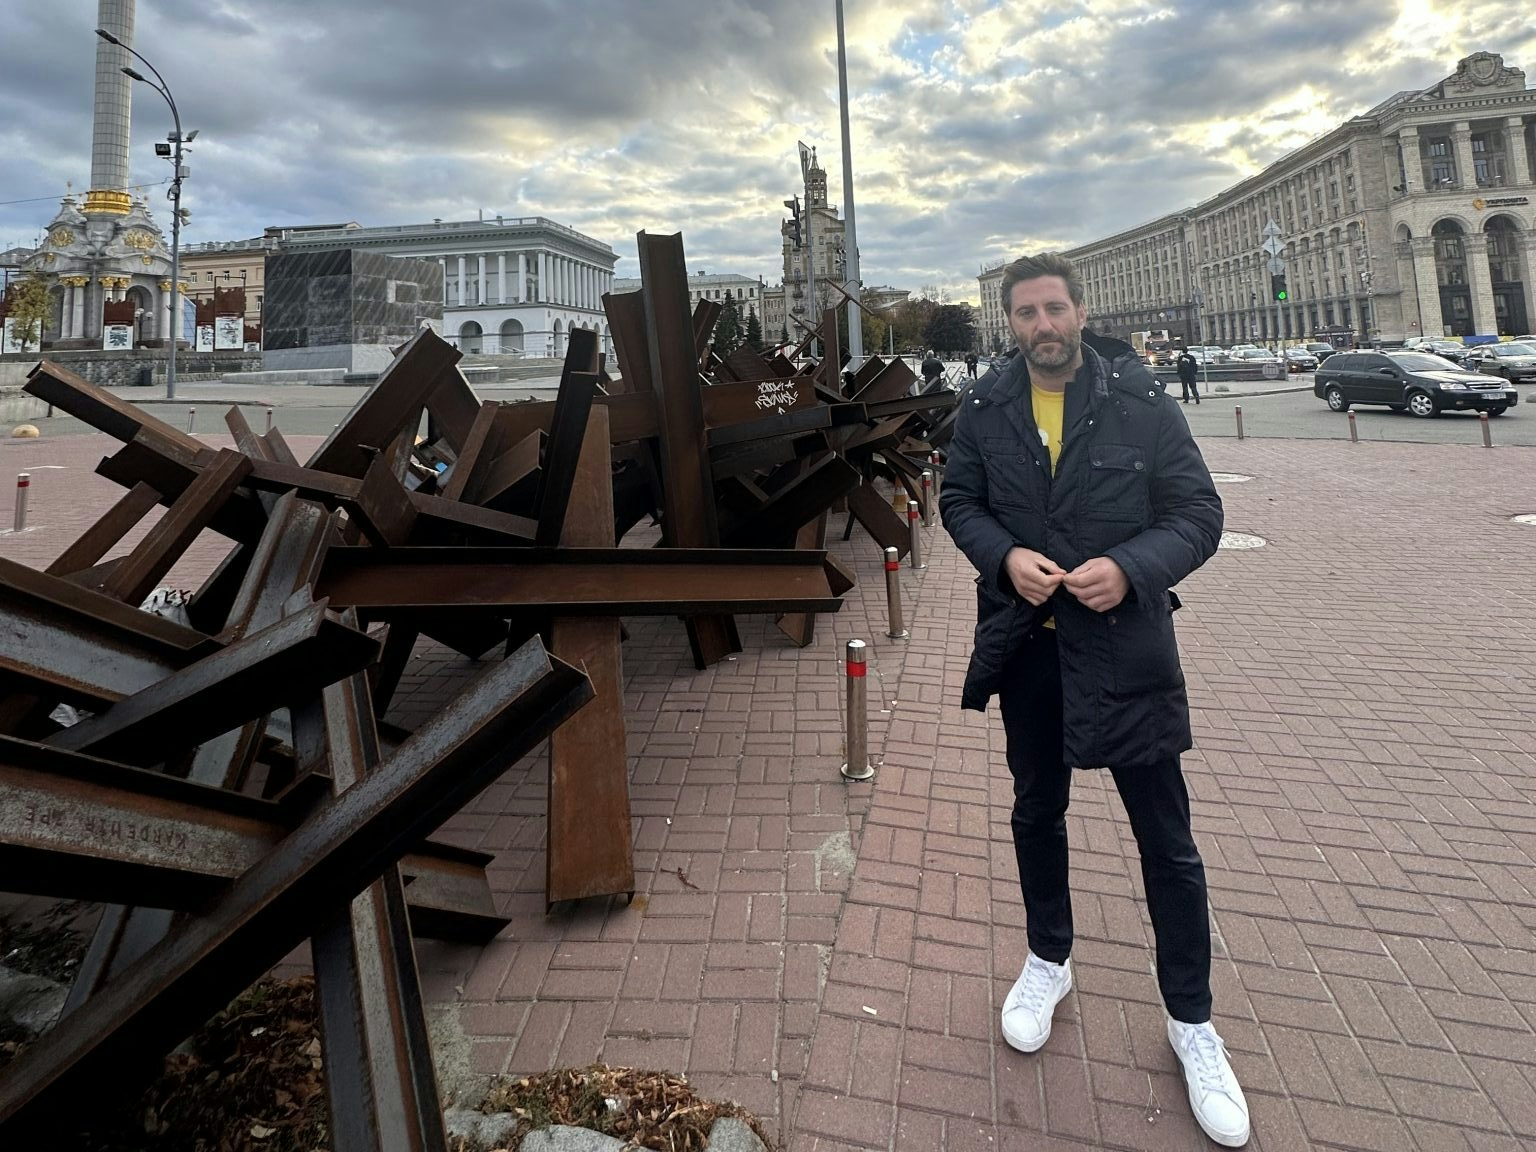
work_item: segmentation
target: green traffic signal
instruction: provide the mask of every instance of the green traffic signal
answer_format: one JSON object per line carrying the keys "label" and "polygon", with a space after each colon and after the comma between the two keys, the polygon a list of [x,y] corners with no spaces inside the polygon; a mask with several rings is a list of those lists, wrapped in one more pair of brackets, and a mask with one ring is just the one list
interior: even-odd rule
{"label": "green traffic signal", "polygon": [[1277,302],[1284,302],[1288,300],[1288,292],[1285,274],[1272,274],[1271,279],[1272,299]]}

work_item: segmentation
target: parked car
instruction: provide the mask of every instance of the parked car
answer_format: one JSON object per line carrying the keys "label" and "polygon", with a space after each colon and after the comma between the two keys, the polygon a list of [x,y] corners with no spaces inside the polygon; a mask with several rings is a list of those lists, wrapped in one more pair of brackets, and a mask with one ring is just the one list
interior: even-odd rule
{"label": "parked car", "polygon": [[1250,346],[1239,349],[1234,349],[1232,354],[1235,361],[1241,363],[1280,363],[1282,358],[1277,354],[1265,349]]}
{"label": "parked car", "polygon": [[1318,358],[1304,347],[1294,346],[1285,349],[1284,353],[1288,369],[1299,371],[1310,371],[1316,369],[1319,363]]}
{"label": "parked car", "polygon": [[1396,350],[1391,352],[1339,352],[1318,368],[1314,376],[1314,395],[1325,400],[1332,411],[1347,412],[1352,404],[1383,404],[1395,411],[1407,411],[1418,417],[1433,417],[1445,410],[1474,410],[1498,417],[1518,402],[1518,393],[1501,379],[1460,368],[1439,356],[1419,351]]}
{"label": "parked car", "polygon": [[1326,342],[1309,342],[1300,346],[1313,355],[1321,365],[1325,361],[1338,350],[1331,344]]}
{"label": "parked car", "polygon": [[1486,374],[1501,376],[1513,382],[1525,382],[1536,381],[1536,346],[1517,342],[1506,342],[1475,346],[1467,349],[1461,361],[1463,367]]}

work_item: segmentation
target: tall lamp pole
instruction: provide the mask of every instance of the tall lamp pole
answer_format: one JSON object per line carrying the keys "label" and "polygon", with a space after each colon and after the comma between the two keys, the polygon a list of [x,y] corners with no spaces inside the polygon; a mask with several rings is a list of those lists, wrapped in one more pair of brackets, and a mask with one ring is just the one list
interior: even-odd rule
{"label": "tall lamp pole", "polygon": [[841,130],[846,248],[845,289],[850,296],[847,304],[849,369],[856,372],[863,361],[862,324],[860,301],[861,284],[855,215],[849,121],[849,108],[843,6],[843,0],[836,0],[835,6],[838,44],[838,63],[840,92]]}
{"label": "tall lamp pole", "polygon": [[163,77],[144,56],[103,28],[98,28],[94,31],[98,37],[125,50],[145,65],[156,78],[153,82],[131,67],[123,66],[120,70],[131,79],[144,83],[159,93],[167,102],[173,117],[174,130],[170,137],[173,177],[168,195],[173,205],[172,226],[170,297],[167,366],[167,399],[175,399],[177,341],[181,324],[179,282],[179,236],[181,221],[181,185],[186,173],[183,164],[184,146],[197,136],[196,129],[189,134],[183,133],[176,104]]}

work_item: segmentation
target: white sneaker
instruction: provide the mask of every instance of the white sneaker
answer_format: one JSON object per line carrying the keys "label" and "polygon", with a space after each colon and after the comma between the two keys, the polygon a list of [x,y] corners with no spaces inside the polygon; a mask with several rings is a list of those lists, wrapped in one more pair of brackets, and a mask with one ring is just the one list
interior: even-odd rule
{"label": "white sneaker", "polygon": [[1224,1044],[1211,1023],[1186,1024],[1169,1017],[1167,1027],[1169,1040],[1182,1065],[1192,1110],[1200,1127],[1211,1140],[1226,1147],[1242,1147],[1248,1142],[1250,1134],[1249,1112],[1244,1095],[1229,1062]]}
{"label": "white sneaker", "polygon": [[1020,975],[1007,996],[1001,1014],[1001,1027],[1006,1042],[1012,1047],[1024,1052],[1034,1052],[1041,1048],[1049,1038],[1055,1006],[1072,990],[1070,959],[1058,965],[1030,953]]}

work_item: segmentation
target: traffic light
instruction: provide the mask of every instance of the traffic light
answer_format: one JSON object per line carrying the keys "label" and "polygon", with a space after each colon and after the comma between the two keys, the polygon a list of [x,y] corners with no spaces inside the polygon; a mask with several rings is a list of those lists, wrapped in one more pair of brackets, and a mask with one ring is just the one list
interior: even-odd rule
{"label": "traffic light", "polygon": [[801,209],[797,195],[791,199],[783,201],[785,207],[791,209],[791,235],[794,249],[798,251],[802,248]]}
{"label": "traffic light", "polygon": [[1284,302],[1289,299],[1285,273],[1271,275],[1271,281],[1272,299],[1277,302]]}

